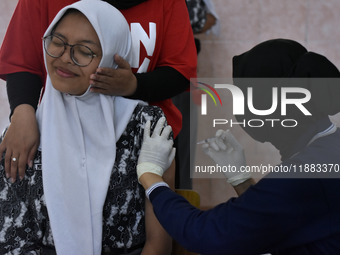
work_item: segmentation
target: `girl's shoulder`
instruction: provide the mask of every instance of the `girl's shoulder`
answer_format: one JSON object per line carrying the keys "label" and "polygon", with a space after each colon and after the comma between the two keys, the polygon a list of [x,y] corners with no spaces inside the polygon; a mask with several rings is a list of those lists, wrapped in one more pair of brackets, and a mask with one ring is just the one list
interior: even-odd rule
{"label": "girl's shoulder", "polygon": [[150,123],[157,122],[158,119],[164,116],[165,116],[161,108],[157,106],[149,105],[144,105],[138,104],[135,109],[132,115],[132,119],[140,123],[144,123],[148,120],[152,121]]}
{"label": "girl's shoulder", "polygon": [[125,133],[129,134],[133,134],[135,140],[142,139],[144,131],[145,124],[149,119],[151,123],[151,131],[153,131],[155,127],[157,122],[161,117],[165,117],[165,116],[161,108],[157,106],[148,105],[144,105],[138,104],[135,109],[132,115],[129,123],[126,130],[125,129]]}

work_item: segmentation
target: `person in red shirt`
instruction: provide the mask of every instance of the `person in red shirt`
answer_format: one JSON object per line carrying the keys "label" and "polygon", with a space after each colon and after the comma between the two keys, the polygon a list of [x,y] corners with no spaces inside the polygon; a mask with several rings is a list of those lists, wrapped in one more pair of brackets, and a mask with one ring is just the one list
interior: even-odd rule
{"label": "person in red shirt", "polygon": [[27,168],[23,180],[12,183],[5,177],[4,160],[0,160],[0,208],[7,208],[0,211],[0,254],[61,254],[65,255],[136,254],[171,254],[171,239],[159,224],[153,213],[150,202],[145,198],[144,191],[137,180],[136,171],[137,160],[143,139],[143,131],[147,120],[151,120],[154,125],[157,119],[166,120],[160,107],[145,104],[141,101],[89,92],[89,79],[98,67],[116,68],[117,64],[113,61],[114,55],[118,54],[131,63],[132,39],[128,24],[123,16],[116,8],[101,0],[82,0],[63,8],[56,16],[43,36],[44,59],[47,70],[44,95],[38,107],[36,114],[40,132],[41,142],[32,168]]}
{"label": "person in red shirt", "polygon": [[[130,25],[133,43],[133,60],[131,66],[119,56],[115,55],[115,61],[119,66],[117,70],[101,68],[91,76],[89,83],[94,86],[93,92],[124,96],[131,98],[144,100],[161,107],[165,114],[169,123],[173,127],[174,137],[181,130],[181,115],[169,98],[189,88],[189,79],[196,76],[197,58],[193,35],[186,6],[184,0],[133,0],[129,1],[107,0],[111,4],[120,9]],[[32,165],[32,160],[39,145],[39,133],[35,117],[35,110],[38,103],[41,90],[45,81],[46,73],[43,60],[41,37],[53,18],[61,8],[77,1],[71,0],[54,1],[50,0],[19,0],[18,4],[9,25],[0,53],[0,78],[7,80],[7,88],[11,110],[11,124],[3,141],[0,145],[0,155],[6,151],[5,160],[6,175],[15,180],[19,171],[19,178],[23,177],[26,164]]]}

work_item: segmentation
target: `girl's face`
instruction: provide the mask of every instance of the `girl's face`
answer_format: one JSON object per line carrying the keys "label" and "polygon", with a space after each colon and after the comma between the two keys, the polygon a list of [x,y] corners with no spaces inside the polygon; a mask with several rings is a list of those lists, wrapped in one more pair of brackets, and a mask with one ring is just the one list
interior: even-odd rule
{"label": "girl's face", "polygon": [[100,62],[102,54],[102,51],[100,42],[96,32],[86,17],[81,12],[72,12],[63,17],[52,34],[65,41],[64,42],[70,45],[82,45],[86,46],[96,55],[87,66],[82,67],[75,64],[71,57],[70,50],[70,46],[66,46],[66,49],[62,56],[54,58],[46,54],[46,60],[48,72],[52,83],[55,89],[59,90],[61,92],[73,95],[81,95],[86,92],[90,84],[90,75],[94,73]]}

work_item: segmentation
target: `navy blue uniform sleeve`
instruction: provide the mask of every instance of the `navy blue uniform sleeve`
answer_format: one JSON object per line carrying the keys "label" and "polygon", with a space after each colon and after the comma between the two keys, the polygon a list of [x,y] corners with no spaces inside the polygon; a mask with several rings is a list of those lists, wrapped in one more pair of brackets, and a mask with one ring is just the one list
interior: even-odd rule
{"label": "navy blue uniform sleeve", "polygon": [[269,252],[273,253],[306,243],[314,241],[314,238],[322,238],[328,235],[329,218],[323,216],[327,214],[328,206],[324,196],[322,183],[318,180],[306,179],[302,180],[292,179],[262,179],[259,183],[251,187],[240,198],[234,198],[208,211],[202,211],[192,206],[183,198],[166,187],[157,188],[151,193],[150,198],[156,215],[160,222],[172,237],[188,250],[204,254],[226,254],[230,255],[243,254],[260,254]]}

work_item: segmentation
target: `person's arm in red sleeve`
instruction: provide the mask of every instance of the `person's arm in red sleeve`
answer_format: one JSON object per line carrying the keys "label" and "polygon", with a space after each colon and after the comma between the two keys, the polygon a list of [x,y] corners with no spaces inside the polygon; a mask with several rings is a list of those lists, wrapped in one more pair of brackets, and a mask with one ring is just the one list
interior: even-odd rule
{"label": "person's arm in red sleeve", "polygon": [[[143,28],[147,31],[150,22],[156,22],[157,30],[157,35],[155,51],[151,57],[148,72],[137,73],[132,78],[130,73],[126,71],[131,69],[126,64],[117,65],[125,67],[114,70],[103,70],[107,72],[92,75],[95,79],[90,82],[100,89],[95,89],[94,92],[110,94],[108,90],[117,91],[120,95],[135,99],[141,99],[149,102],[162,108],[169,122],[173,128],[175,138],[181,129],[181,114],[178,109],[174,106],[170,98],[188,89],[190,82],[190,78],[196,77],[197,59],[195,44],[185,0],[149,0],[141,4],[123,12],[129,23],[143,23]],[[124,74],[131,82],[122,83],[118,83],[114,81],[110,82],[110,77],[113,79],[125,80]],[[129,87],[125,86],[129,83]]]}
{"label": "person's arm in red sleeve", "polygon": [[[92,91],[101,93],[110,94],[114,93],[122,96],[126,96],[135,99],[139,99],[151,102],[164,100],[172,97],[188,89],[190,82],[190,78],[196,77],[197,59],[196,49],[193,35],[185,0],[180,0],[160,1],[150,0],[149,5],[144,7],[142,3],[137,11],[133,10],[135,22],[144,19],[142,12],[144,8],[155,8],[155,12],[159,11],[163,13],[162,20],[157,26],[163,26],[157,29],[157,48],[161,51],[153,56],[151,67],[148,72],[138,73],[135,74],[135,81],[127,71],[130,67],[127,62],[117,63],[121,69],[118,75],[119,69],[115,70],[103,69],[93,77],[92,83],[97,87]],[[128,16],[128,21],[131,15],[128,10],[122,13]],[[119,79],[126,82],[121,82],[122,85],[117,85]],[[123,76],[130,77],[124,80]],[[134,15],[140,15],[137,19]],[[127,88],[126,84],[129,84]]]}
{"label": "person's arm in red sleeve", "polygon": [[[161,51],[157,65],[154,71],[147,73],[136,74],[139,79],[137,92],[139,91],[145,94],[145,91],[154,91],[149,95],[150,101],[157,101],[172,97],[184,91],[189,88],[190,78],[194,78],[198,75],[196,73],[197,65],[197,57],[194,39],[186,4],[184,0],[182,1],[164,1],[164,22]],[[154,72],[157,79],[148,78],[154,74]]]}
{"label": "person's arm in red sleeve", "polygon": [[[194,38],[187,9],[186,2],[177,0],[175,1],[164,1],[164,6],[165,12],[162,42],[161,51],[157,66],[153,72],[138,74],[139,79],[137,92],[145,93],[145,91],[154,91],[148,95],[152,101],[157,101],[172,97],[184,91],[189,88],[190,78],[194,78],[198,75],[196,74],[197,66],[197,56]],[[154,80],[149,78],[154,71],[156,79]],[[152,98],[152,93],[156,96]],[[158,99],[156,95],[160,96]]]}
{"label": "person's arm in red sleeve", "polygon": [[[3,141],[0,145],[0,154],[6,151],[5,162],[6,175],[14,181],[17,176],[17,172],[19,169],[19,177],[22,178],[27,164],[32,161],[37,148],[39,144],[39,133],[35,116],[35,109],[37,105],[44,78],[44,65],[42,59],[42,45],[41,38],[43,33],[42,28],[42,18],[41,13],[46,1],[34,0],[36,1],[24,0],[19,0],[16,8],[10,23],[0,51],[0,78],[7,80],[7,89],[11,111],[11,124],[8,129],[5,137]],[[17,161],[12,161],[14,157]]]}

